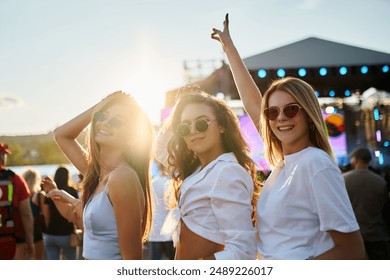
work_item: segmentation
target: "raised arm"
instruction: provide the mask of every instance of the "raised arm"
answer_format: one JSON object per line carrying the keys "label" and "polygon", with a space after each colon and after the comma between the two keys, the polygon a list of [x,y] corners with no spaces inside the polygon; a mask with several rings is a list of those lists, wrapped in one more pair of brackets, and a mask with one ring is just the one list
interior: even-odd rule
{"label": "raised arm", "polygon": [[86,158],[86,153],[82,146],[77,142],[76,138],[87,126],[91,122],[92,114],[94,107],[92,107],[61,126],[55,129],[54,132],[55,139],[58,145],[69,160],[82,174],[85,174],[86,169],[87,165]]}
{"label": "raised arm", "polygon": [[155,140],[153,150],[155,159],[166,167],[169,167],[168,158],[169,156],[167,147],[170,140],[173,137],[174,133],[170,130],[166,129],[165,130],[163,126],[159,131]]}
{"label": "raised arm", "polygon": [[52,199],[57,209],[62,216],[70,222],[74,223],[80,228],[84,227],[83,226],[82,213],[83,209],[81,200],[74,197],[68,193],[63,190],[59,190],[56,185],[54,181],[49,177],[45,177],[42,181],[41,186],[43,190],[47,193],[48,198]]}
{"label": "raised arm", "polygon": [[261,109],[261,101],[262,97],[259,89],[255,83],[249,72],[239,54],[231,38],[229,30],[229,24],[228,13],[225,17],[223,32],[213,27],[213,32],[210,37],[220,42],[227,57],[233,76],[236,85],[245,110],[248,114],[258,130],[260,129],[259,125]]}
{"label": "raised arm", "polygon": [[94,106],[82,113],[61,126],[55,129],[54,134],[57,143],[63,152],[72,164],[84,175],[87,167],[86,155],[86,151],[82,147],[76,140],[77,136],[86,128],[91,121],[93,116],[93,112],[104,106],[108,102],[114,98],[121,95],[126,94],[119,91],[111,94],[107,97],[98,103]]}

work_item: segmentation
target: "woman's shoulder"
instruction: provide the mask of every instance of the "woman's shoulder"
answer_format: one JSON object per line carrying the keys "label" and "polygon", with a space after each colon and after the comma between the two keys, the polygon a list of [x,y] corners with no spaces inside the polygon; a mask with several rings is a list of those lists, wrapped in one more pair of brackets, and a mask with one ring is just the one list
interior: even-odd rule
{"label": "woman's shoulder", "polygon": [[30,196],[29,200],[30,198],[30,200],[34,205],[38,206],[38,202],[39,204],[38,200],[40,199],[39,193],[34,191],[35,192],[31,192]]}
{"label": "woman's shoulder", "polygon": [[218,166],[217,171],[218,175],[217,176],[218,179],[223,179],[225,178],[229,180],[233,180],[237,179],[242,180],[248,180],[248,182],[252,182],[252,179],[248,171],[244,167],[240,165],[233,154],[226,158],[229,160],[227,160],[219,161],[217,165]]}
{"label": "woman's shoulder", "polygon": [[247,173],[247,170],[237,162],[229,161],[231,162],[222,162],[218,165],[220,173],[227,176],[231,175],[228,173],[234,173],[232,174],[241,173]]}
{"label": "woman's shoulder", "polygon": [[128,204],[131,201],[136,201],[143,198],[143,189],[137,174],[133,168],[126,166],[119,166],[110,173],[107,182],[107,187],[106,191],[113,205],[116,205],[116,202],[126,200]]}
{"label": "woman's shoulder", "polygon": [[114,169],[111,173],[109,177],[109,179],[113,177],[116,178],[125,178],[134,179],[138,179],[138,175],[137,173],[131,166],[127,165],[120,165]]}
{"label": "woman's shoulder", "polygon": [[303,157],[299,158],[299,163],[306,167],[310,169],[321,170],[330,168],[333,169],[338,169],[337,163],[336,162],[331,156],[321,149],[315,147],[311,147],[307,149],[307,151],[301,156]]}
{"label": "woman's shoulder", "polygon": [[304,160],[307,162],[316,162],[321,161],[330,163],[331,162],[335,162],[332,157],[323,150],[319,148],[315,147],[310,147],[306,149],[299,160],[305,159]]}
{"label": "woman's shoulder", "polygon": [[120,165],[111,172],[108,178],[107,182],[111,189],[111,186],[130,186],[134,184],[140,184],[140,181],[138,175],[134,169],[129,166],[121,165]]}

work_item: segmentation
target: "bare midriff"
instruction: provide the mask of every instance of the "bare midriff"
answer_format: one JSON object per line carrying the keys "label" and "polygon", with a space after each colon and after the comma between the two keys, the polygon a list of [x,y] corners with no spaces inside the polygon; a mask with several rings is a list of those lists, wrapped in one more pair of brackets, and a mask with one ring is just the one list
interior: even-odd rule
{"label": "bare midriff", "polygon": [[176,250],[176,254],[175,259],[180,260],[186,260],[203,258],[207,258],[215,253],[224,249],[224,245],[219,244],[204,238],[191,231],[185,224],[185,223],[181,221],[180,239],[177,245]]}

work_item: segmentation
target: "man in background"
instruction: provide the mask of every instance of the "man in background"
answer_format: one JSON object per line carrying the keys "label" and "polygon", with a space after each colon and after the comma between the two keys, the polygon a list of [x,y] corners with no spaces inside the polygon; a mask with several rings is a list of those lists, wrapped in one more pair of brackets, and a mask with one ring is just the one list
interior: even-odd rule
{"label": "man in background", "polygon": [[343,174],[348,194],[363,238],[368,259],[380,260],[381,259],[389,259],[389,253],[387,243],[389,237],[383,215],[383,209],[386,202],[389,199],[387,191],[386,181],[380,176],[369,170],[369,164],[371,160],[371,153],[369,149],[362,147],[354,150],[351,155],[351,160],[352,170]]}
{"label": "man in background", "polygon": [[33,217],[29,200],[30,193],[27,184],[21,176],[6,168],[7,156],[11,154],[11,152],[8,148],[8,146],[0,142],[0,259],[4,260],[5,259],[33,259],[34,255],[33,224]]}

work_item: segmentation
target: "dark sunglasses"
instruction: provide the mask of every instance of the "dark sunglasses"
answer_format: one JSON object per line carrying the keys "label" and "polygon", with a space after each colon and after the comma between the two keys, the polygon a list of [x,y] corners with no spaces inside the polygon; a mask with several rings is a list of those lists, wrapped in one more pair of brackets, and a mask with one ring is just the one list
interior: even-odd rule
{"label": "dark sunglasses", "polygon": [[[300,105],[296,104],[289,104],[289,105],[284,106],[282,110],[284,115],[288,118],[293,118],[297,115],[299,111],[302,107]],[[277,119],[280,113],[281,109],[280,109],[277,107],[271,107],[264,109],[263,114],[264,112],[264,116],[269,120],[273,121]]]}
{"label": "dark sunglasses", "polygon": [[185,137],[189,135],[193,126],[197,131],[202,133],[203,132],[207,131],[208,128],[210,124],[217,120],[210,121],[204,118],[200,118],[202,119],[197,119],[194,124],[189,124],[184,122],[179,124],[176,130],[176,133],[181,137]]}
{"label": "dark sunglasses", "polygon": [[113,117],[110,118],[104,113],[102,112],[96,112],[93,117],[94,121],[99,121],[101,122],[106,120],[109,118],[108,122],[108,124],[112,127],[120,127],[126,125],[126,122],[117,118]]}

